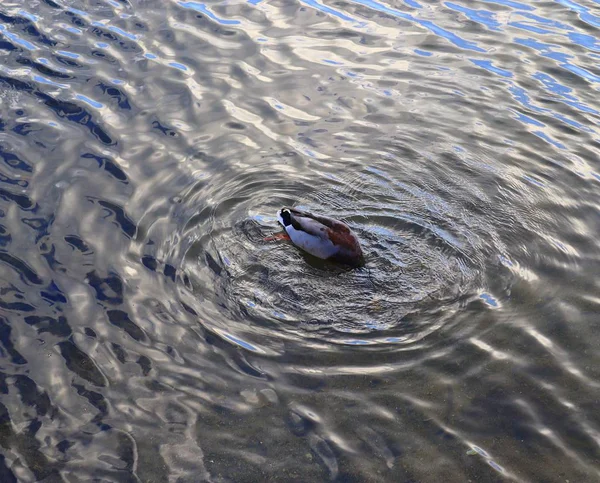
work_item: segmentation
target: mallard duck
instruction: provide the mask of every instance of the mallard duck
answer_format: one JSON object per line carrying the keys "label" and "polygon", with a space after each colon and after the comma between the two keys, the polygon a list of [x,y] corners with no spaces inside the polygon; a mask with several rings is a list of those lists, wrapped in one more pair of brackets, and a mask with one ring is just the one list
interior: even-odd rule
{"label": "mallard duck", "polygon": [[312,255],[319,258],[338,262],[357,267],[364,265],[364,256],[358,238],[346,224],[333,218],[318,215],[292,208],[284,207],[278,213],[278,219],[283,226],[292,243]]}

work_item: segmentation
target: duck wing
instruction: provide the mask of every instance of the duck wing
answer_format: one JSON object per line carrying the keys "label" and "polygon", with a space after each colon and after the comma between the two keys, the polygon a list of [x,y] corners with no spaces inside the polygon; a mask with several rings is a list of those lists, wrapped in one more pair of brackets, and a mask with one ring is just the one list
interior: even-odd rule
{"label": "duck wing", "polygon": [[[318,236],[318,233],[311,233],[311,229],[315,230],[318,229],[320,234],[322,232],[321,228],[329,229],[335,232],[344,233],[349,233],[350,229],[346,224],[338,220],[324,216],[318,215],[300,210],[288,208],[292,216],[292,221],[297,220],[298,224],[304,227],[303,230]],[[295,227],[296,229],[300,229],[299,227]]]}
{"label": "duck wing", "polygon": [[291,223],[293,228],[299,231],[302,231],[313,236],[321,238],[325,240],[328,239],[327,234],[328,226],[309,213],[300,211],[300,210],[289,209],[291,216]]}

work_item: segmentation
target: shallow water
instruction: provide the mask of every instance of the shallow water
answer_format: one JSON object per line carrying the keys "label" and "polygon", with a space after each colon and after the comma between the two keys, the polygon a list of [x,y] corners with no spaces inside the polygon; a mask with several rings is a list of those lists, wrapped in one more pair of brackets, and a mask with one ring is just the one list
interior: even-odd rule
{"label": "shallow water", "polygon": [[[598,327],[600,323],[600,134],[600,5],[597,0],[515,1],[283,1],[36,0],[1,2],[0,12],[0,481],[201,481],[588,482],[600,480],[600,367]],[[279,230],[274,213],[285,204],[343,218],[359,235],[368,260],[365,269],[350,270],[306,257],[288,243],[264,240]]]}

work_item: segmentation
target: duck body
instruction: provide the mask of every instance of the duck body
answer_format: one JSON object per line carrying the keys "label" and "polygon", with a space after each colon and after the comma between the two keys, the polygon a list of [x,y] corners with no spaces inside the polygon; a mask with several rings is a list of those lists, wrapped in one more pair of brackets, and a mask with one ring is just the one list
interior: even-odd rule
{"label": "duck body", "polygon": [[364,256],[358,238],[346,224],[333,218],[322,216],[296,209],[285,207],[278,212],[278,218],[293,244],[314,256],[323,259],[338,262],[357,267],[364,265]]}

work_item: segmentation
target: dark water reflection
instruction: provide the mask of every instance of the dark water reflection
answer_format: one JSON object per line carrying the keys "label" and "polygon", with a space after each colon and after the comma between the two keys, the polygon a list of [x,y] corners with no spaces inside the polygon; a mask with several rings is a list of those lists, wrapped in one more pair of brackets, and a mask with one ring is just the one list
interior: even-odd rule
{"label": "dark water reflection", "polygon": [[[600,480],[600,360],[598,356],[600,188],[599,160],[600,8],[596,0],[439,2],[319,1],[168,2],[132,0],[37,0],[30,3],[3,1],[0,13],[0,481],[366,481],[424,482],[507,481],[587,482]],[[263,240],[278,229],[274,213],[287,203],[345,218],[360,236],[368,258],[366,269],[346,270],[304,256],[288,244]]]}

